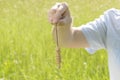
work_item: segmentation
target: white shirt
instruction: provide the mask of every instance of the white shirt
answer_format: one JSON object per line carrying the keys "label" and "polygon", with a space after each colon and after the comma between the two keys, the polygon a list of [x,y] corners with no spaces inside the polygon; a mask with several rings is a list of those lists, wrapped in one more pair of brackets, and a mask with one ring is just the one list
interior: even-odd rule
{"label": "white shirt", "polygon": [[99,49],[102,49],[103,48],[107,50],[108,54],[109,69],[110,75],[110,80],[120,80],[120,10],[115,9],[111,9],[107,11],[97,19],[96,20],[85,25],[81,26],[82,31],[86,38],[90,46],[91,47],[86,50],[93,51],[95,51]]}

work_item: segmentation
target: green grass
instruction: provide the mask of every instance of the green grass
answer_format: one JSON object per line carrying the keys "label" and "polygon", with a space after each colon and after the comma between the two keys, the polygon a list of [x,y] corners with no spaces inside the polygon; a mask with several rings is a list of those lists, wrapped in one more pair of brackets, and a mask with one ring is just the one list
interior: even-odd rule
{"label": "green grass", "polygon": [[[60,70],[58,70],[56,65],[55,58],[55,44],[52,38],[51,31],[51,26],[48,22],[47,17],[47,13],[51,6],[55,4],[55,2],[59,2],[56,0],[5,0],[0,0],[0,80],[109,80],[108,66],[106,65],[108,64],[107,59],[107,54],[105,50],[100,50],[98,51],[93,55],[88,54],[84,49],[73,49],[63,48],[62,51],[62,66]],[[96,18],[106,10],[113,7],[118,8],[120,8],[120,4],[119,6],[120,1],[118,0],[67,0],[66,1],[69,5],[71,12],[72,15],[74,19],[74,24],[75,26],[79,26],[88,22],[95,19]],[[63,1],[65,0],[61,0],[59,1]]]}

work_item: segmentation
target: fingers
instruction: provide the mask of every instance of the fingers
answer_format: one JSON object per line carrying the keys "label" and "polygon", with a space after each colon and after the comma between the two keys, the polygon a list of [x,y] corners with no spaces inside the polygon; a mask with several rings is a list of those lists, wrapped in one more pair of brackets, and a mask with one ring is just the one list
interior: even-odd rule
{"label": "fingers", "polygon": [[72,22],[72,18],[69,16],[64,16],[66,17],[62,18],[58,21],[58,25],[61,26],[70,26]]}
{"label": "fingers", "polygon": [[49,20],[51,24],[55,24],[59,22],[58,21],[62,18],[64,13],[65,13],[68,8],[67,3],[56,3],[50,10],[48,14]]}
{"label": "fingers", "polygon": [[64,3],[58,4],[59,6],[57,11],[61,16],[68,8],[68,7],[67,3],[63,2]]}

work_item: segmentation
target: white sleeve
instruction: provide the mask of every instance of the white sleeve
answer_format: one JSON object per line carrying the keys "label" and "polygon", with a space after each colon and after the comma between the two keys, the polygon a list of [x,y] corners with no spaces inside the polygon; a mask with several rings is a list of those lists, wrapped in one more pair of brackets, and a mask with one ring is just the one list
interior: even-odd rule
{"label": "white sleeve", "polygon": [[106,27],[107,29],[105,22],[105,15],[101,15],[100,18],[99,18],[92,22],[87,23],[86,25],[82,25],[81,28],[81,29],[83,33],[86,38],[86,39],[88,42],[90,46],[89,48],[86,48],[88,52],[93,53],[97,50],[99,49],[106,48],[106,35],[107,31]]}

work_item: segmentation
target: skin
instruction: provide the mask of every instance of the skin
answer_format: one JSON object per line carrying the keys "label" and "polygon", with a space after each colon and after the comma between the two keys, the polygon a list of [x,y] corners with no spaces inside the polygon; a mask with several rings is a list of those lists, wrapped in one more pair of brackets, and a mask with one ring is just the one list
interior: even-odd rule
{"label": "skin", "polygon": [[70,13],[69,8],[67,4],[68,3],[63,2],[61,3],[57,3],[49,10],[48,15],[49,21],[53,26],[53,31],[52,29],[53,36],[56,42],[56,36],[55,32],[56,26],[55,26],[57,23],[58,34],[59,40],[59,44],[61,47],[74,48],[85,48],[89,47],[89,45],[83,33],[82,32],[80,27],[72,27],[72,19]]}

